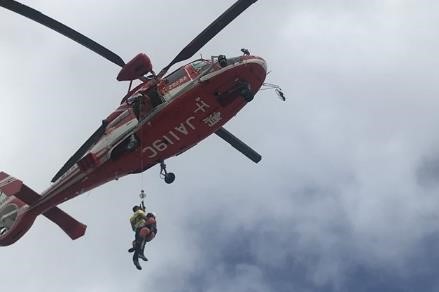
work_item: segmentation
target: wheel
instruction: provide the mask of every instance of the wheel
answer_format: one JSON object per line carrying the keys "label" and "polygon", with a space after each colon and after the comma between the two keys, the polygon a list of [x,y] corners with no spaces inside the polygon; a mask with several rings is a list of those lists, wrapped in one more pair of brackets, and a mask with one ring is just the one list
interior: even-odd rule
{"label": "wheel", "polygon": [[250,90],[249,86],[247,85],[240,89],[240,94],[244,99],[247,102],[249,102],[253,100],[254,96]]}
{"label": "wheel", "polygon": [[167,184],[171,184],[175,179],[175,174],[171,172],[166,174],[164,179]]}

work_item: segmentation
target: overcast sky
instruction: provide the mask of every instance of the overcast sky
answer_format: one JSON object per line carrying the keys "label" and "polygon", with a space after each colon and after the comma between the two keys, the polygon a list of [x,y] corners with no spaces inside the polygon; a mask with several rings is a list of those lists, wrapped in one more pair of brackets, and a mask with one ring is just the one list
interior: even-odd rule
{"label": "overcast sky", "polygon": [[[183,155],[167,160],[168,170],[176,173],[176,181],[170,186],[159,180],[159,167],[106,184],[62,205],[63,209],[89,227],[84,238],[72,241],[56,226],[44,218],[38,218],[28,233],[14,245],[0,248],[1,291],[48,291],[210,291],[438,291],[439,250],[439,182],[439,73],[439,5],[437,1],[384,0],[376,1],[297,1],[259,0],[199,52],[205,57],[220,54],[238,56],[242,47],[266,59],[271,71],[266,80],[281,86],[289,99],[284,103],[271,91],[263,91],[225,127],[262,154],[263,160],[257,166],[215,136],[210,137]],[[47,188],[53,175],[111,111],[116,108],[129,84],[116,82],[117,66],[51,30],[4,9],[0,9],[0,122],[0,168],[23,181],[39,193]],[[141,51],[149,54],[156,72],[163,67],[194,37],[235,1],[170,0],[166,1],[61,1],[37,0],[25,3],[79,31],[114,51],[127,61]],[[127,251],[133,237],[128,220],[141,188],[147,191],[147,206],[157,214],[159,231],[155,240],[147,245],[146,255],[150,260],[141,272],[136,270]]]}

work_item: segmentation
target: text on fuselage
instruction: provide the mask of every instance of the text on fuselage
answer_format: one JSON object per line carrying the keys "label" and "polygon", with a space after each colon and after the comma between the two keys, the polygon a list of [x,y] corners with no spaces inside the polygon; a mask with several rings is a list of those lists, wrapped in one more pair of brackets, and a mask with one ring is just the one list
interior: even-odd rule
{"label": "text on fuselage", "polygon": [[167,149],[168,145],[172,145],[179,141],[183,137],[188,135],[190,131],[193,131],[197,128],[190,122],[196,118],[193,116],[191,116],[185,120],[185,121],[174,127],[170,130],[164,135],[160,138],[156,140],[150,145],[143,148],[142,152],[147,154],[149,158],[153,158],[158,155],[158,153],[163,151]]}

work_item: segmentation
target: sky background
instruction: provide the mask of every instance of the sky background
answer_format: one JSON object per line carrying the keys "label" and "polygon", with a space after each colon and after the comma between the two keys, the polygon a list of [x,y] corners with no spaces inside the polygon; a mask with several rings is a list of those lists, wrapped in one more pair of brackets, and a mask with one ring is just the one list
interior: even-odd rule
{"label": "sky background", "polygon": [[[225,127],[262,154],[263,160],[256,166],[216,136],[209,137],[183,155],[167,160],[168,170],[176,173],[176,181],[170,186],[160,180],[158,167],[104,185],[62,205],[64,210],[88,226],[85,236],[73,242],[56,226],[44,218],[38,218],[28,233],[14,245],[0,248],[1,291],[50,291],[209,291],[299,291],[439,291],[439,196],[439,97],[439,31],[439,2],[402,0],[358,1],[300,1],[260,0],[247,10],[199,52],[205,57],[221,54],[238,56],[242,47],[266,59],[271,72],[265,81],[281,85],[288,99],[284,104],[272,91],[263,91]],[[23,181],[39,193],[47,188],[51,178],[70,156],[117,106],[129,84],[116,82],[117,66],[53,31],[4,9],[0,9],[0,123],[0,168]],[[148,53],[156,70],[164,67],[190,40],[235,1],[172,0],[168,1],[59,1],[39,0],[25,3],[79,31],[114,51],[127,61],[140,52]],[[146,254],[150,260],[140,272],[136,270],[127,251],[133,236],[128,220],[141,188],[148,194],[146,206],[157,214],[159,232],[155,240],[147,245]]]}

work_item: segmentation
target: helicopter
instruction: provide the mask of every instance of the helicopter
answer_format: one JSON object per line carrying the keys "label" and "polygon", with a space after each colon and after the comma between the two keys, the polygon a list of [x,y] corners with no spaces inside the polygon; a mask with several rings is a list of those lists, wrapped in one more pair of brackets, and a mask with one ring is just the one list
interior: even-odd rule
{"label": "helicopter", "polygon": [[[122,98],[119,107],[104,119],[99,127],[67,161],[51,180],[52,185],[40,195],[19,180],[0,170],[0,246],[11,245],[21,238],[32,226],[37,216],[42,215],[59,226],[71,239],[77,239],[85,234],[86,226],[56,206],[62,203],[112,180],[116,180],[124,176],[143,172],[158,164],[161,176],[168,185],[175,180],[175,174],[167,171],[165,160],[183,153],[210,135],[214,133],[257,164],[262,156],[222,126],[233,117],[247,104],[252,101],[255,95],[263,86],[267,73],[267,66],[264,59],[253,55],[246,49],[241,49],[242,55],[230,58],[223,55],[213,56],[209,59],[201,58],[190,62],[167,74],[169,69],[175,64],[189,59],[225,27],[244,11],[257,1],[255,0],[238,0],[199,34],[166,66],[156,74],[149,57],[145,53],[140,53],[126,63],[118,55],[82,34],[46,15],[30,7],[13,0],[0,0],[0,6],[37,22],[69,38],[121,67],[116,80],[129,82],[128,93]],[[280,87],[270,84],[283,100],[284,97]],[[133,81],[140,81],[139,85],[133,87]]]}

